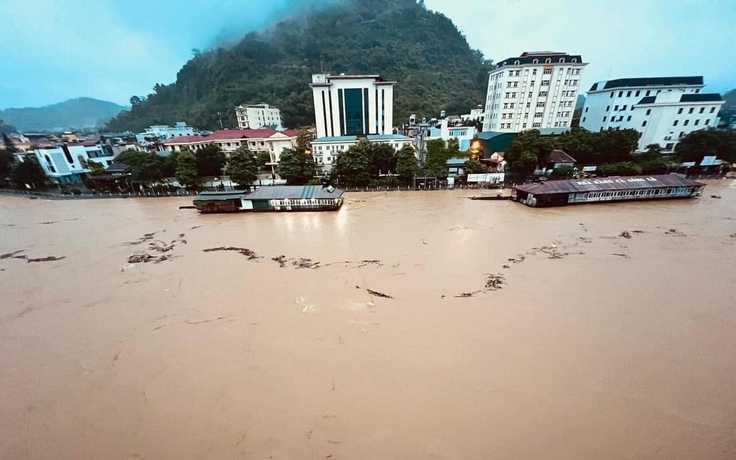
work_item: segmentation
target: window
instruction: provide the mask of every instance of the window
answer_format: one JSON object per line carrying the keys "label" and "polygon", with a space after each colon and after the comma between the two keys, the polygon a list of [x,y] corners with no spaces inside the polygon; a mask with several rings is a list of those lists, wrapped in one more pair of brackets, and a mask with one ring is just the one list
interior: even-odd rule
{"label": "window", "polygon": [[610,105],[606,106],[606,111],[607,113],[610,109]]}
{"label": "window", "polygon": [[543,112],[536,112],[535,114],[535,118],[541,118],[543,116]]}
{"label": "window", "polygon": [[623,121],[623,116],[619,116],[618,120],[619,122]]}
{"label": "window", "polygon": [[527,102],[526,104],[526,108],[530,108],[530,102]]}
{"label": "window", "polygon": [[613,98],[615,93],[612,92],[610,96],[610,98]]}
{"label": "window", "polygon": [[530,80],[530,87],[533,87],[535,82],[533,79],[531,82]]}
{"label": "window", "polygon": [[673,126],[677,126],[679,121],[680,120],[674,120],[673,125]]}
{"label": "window", "polygon": [[618,96],[619,97],[623,97],[623,91],[619,91]]}
{"label": "window", "polygon": [[538,102],[537,105],[538,108],[543,108],[545,105],[545,103],[543,102]]}
{"label": "window", "polygon": [[549,86],[550,81],[548,80],[542,80],[541,85],[542,86]]}
{"label": "window", "polygon": [[515,105],[515,103],[510,103],[509,106],[509,108],[513,109]]}
{"label": "window", "polygon": [[684,137],[685,133],[684,132],[680,132],[679,136],[677,137],[681,138]]}
{"label": "window", "polygon": [[702,114],[704,113],[705,109],[704,107],[701,107],[699,113]]}
{"label": "window", "polygon": [[626,121],[629,122],[631,121],[632,117],[633,116],[628,116]]}
{"label": "window", "polygon": [[604,116],[602,121],[605,122],[606,122],[607,118],[608,117]]}
{"label": "window", "polygon": [[559,63],[564,63],[564,58],[560,58],[559,61]]}
{"label": "window", "polygon": [[694,123],[695,126],[699,125],[699,119],[696,119]]}
{"label": "window", "polygon": [[533,64],[537,64],[539,63],[538,59],[534,59],[532,62]]}
{"label": "window", "polygon": [[517,59],[514,63],[514,65],[520,65],[520,61],[518,60]]}
{"label": "window", "polygon": [[552,70],[550,69],[544,69],[543,72],[544,75],[550,75],[552,72]]}
{"label": "window", "polygon": [[646,96],[650,96],[650,91],[648,91],[650,90],[646,91]]}
{"label": "window", "polygon": [[536,128],[541,127],[541,123],[537,122],[538,123],[533,123],[532,127]]}
{"label": "window", "polygon": [[705,126],[709,126],[709,123],[710,119],[706,119],[704,123]]}
{"label": "window", "polygon": [[689,120],[685,120],[684,122],[684,126],[688,126],[689,122]]}
{"label": "window", "polygon": [[528,97],[531,97],[529,98],[533,97],[533,92],[529,92],[528,95]]}
{"label": "window", "polygon": [[622,111],[627,109],[627,105],[623,105],[621,109]]}
{"label": "window", "polygon": [[585,109],[585,113],[587,113],[589,108],[590,107],[586,107]]}
{"label": "window", "polygon": [[690,108],[688,114],[692,114],[694,112],[694,108]]}
{"label": "window", "polygon": [[532,75],[536,75],[537,73],[537,69],[533,69]]}
{"label": "window", "polygon": [[586,120],[586,117],[583,117],[582,120],[583,124]]}
{"label": "window", "polygon": [[508,108],[508,103],[504,103],[503,106],[504,109]]}
{"label": "window", "polygon": [[682,114],[683,110],[683,108],[679,108],[677,113],[680,114]]}
{"label": "window", "polygon": [[631,97],[632,93],[632,91],[628,91],[627,94],[626,98],[627,97]]}
{"label": "window", "polygon": [[546,97],[548,94],[548,92],[546,91],[540,91],[539,96],[542,97]]}
{"label": "window", "polygon": [[614,106],[614,111],[618,111],[619,110],[619,106],[617,105]]}
{"label": "window", "polygon": [[518,82],[513,82],[513,86],[514,88],[518,87]]}
{"label": "window", "polygon": [[640,92],[638,89],[635,94],[635,97],[639,97],[640,96]]}
{"label": "window", "polygon": [[508,81],[510,82],[507,82],[507,88],[510,88],[512,86],[512,82]]}
{"label": "window", "polygon": [[716,109],[716,107],[712,107],[710,110],[710,113],[714,113]]}
{"label": "window", "polygon": [[545,63],[551,63],[551,59],[549,58],[548,57],[545,61]]}
{"label": "window", "polygon": [[646,120],[642,122],[642,127],[646,127],[647,122],[646,121]]}

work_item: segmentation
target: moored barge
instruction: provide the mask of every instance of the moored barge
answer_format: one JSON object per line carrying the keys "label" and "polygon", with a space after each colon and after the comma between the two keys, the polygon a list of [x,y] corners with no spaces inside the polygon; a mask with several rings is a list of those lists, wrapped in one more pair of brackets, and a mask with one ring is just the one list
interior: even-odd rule
{"label": "moored barge", "polygon": [[705,185],[676,174],[661,175],[618,177],[546,181],[541,183],[527,184],[514,187],[512,195],[513,200],[532,207],[563,206],[570,204],[576,204],[602,202],[665,199],[697,197],[701,195]]}
{"label": "moored barge", "polygon": [[236,212],[248,211],[327,211],[339,209],[343,202],[344,190],[331,187],[313,186],[264,186],[253,192],[202,192],[194,198],[193,204],[200,213]]}

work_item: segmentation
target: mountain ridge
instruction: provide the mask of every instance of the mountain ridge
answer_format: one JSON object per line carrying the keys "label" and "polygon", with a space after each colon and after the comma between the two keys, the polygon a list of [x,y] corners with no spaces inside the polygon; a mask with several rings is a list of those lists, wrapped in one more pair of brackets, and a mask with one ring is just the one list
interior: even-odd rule
{"label": "mountain ridge", "polygon": [[0,110],[0,119],[5,123],[14,127],[20,132],[43,131],[62,131],[72,129],[80,129],[101,127],[112,118],[128,108],[111,102],[89,97],[79,97],[46,106],[35,107],[11,108]]}
{"label": "mountain ridge", "polygon": [[226,127],[236,127],[234,107],[241,104],[266,102],[280,109],[285,123],[289,128],[314,124],[312,93],[309,84],[313,73],[379,74],[386,79],[397,81],[394,93],[394,120],[398,125],[412,113],[429,118],[438,116],[441,109],[451,113],[465,112],[485,102],[488,75],[491,64],[480,51],[471,49],[465,38],[452,21],[440,13],[430,11],[414,0],[343,0],[323,9],[280,21],[264,31],[247,33],[238,43],[227,48],[218,48],[199,53],[181,68],[174,83],[166,85],[157,84],[148,96],[131,98],[132,110],[116,117],[107,124],[112,131],[131,130],[136,131],[155,123],[171,123],[181,120],[203,129],[220,128],[219,112]]}

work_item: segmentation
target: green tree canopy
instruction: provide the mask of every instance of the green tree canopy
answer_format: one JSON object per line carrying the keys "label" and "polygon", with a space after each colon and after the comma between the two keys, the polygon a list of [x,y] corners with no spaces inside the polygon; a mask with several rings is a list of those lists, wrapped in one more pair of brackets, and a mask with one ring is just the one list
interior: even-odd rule
{"label": "green tree canopy", "polygon": [[339,154],[332,171],[332,175],[337,177],[341,185],[352,186],[366,186],[370,183],[372,170],[371,145],[369,141],[362,139],[357,144],[352,146],[346,151]]}
{"label": "green tree canopy", "polygon": [[231,180],[239,185],[240,189],[250,188],[252,183],[258,178],[258,170],[259,166],[256,158],[253,154],[247,147],[241,146],[231,154],[229,160],[227,168],[227,172]]}
{"label": "green tree canopy", "polygon": [[482,164],[478,161],[470,159],[464,163],[463,169],[466,174],[479,174],[485,172],[487,168]]}
{"label": "green tree canopy", "polygon": [[221,148],[213,144],[208,144],[196,151],[195,156],[197,160],[197,164],[198,172],[200,177],[209,176],[220,176],[222,169],[226,164],[227,158]]}
{"label": "green tree canopy", "polygon": [[433,139],[426,142],[426,156],[424,168],[424,172],[428,175],[439,177],[447,177],[447,170],[446,163],[450,156],[445,141],[442,139]]}
{"label": "green tree canopy", "polygon": [[29,184],[35,187],[42,186],[46,179],[45,174],[40,166],[36,157],[32,155],[27,155],[24,160],[15,165],[12,172],[12,180],[20,184]]}
{"label": "green tree canopy", "polygon": [[198,172],[197,158],[196,158],[195,154],[188,150],[184,150],[179,153],[177,160],[176,177],[179,183],[189,189],[194,189],[198,188],[201,182]]}
{"label": "green tree canopy", "polygon": [[316,174],[316,167],[312,155],[300,150],[285,149],[281,154],[277,173],[291,185],[303,185],[308,183]]}
{"label": "green tree canopy", "polygon": [[692,132],[682,138],[675,148],[675,151],[682,161],[689,161],[701,162],[704,156],[715,156],[730,163],[736,163],[736,133],[730,129],[707,129]]}
{"label": "green tree canopy", "polygon": [[306,151],[311,149],[311,143],[314,139],[314,137],[310,131],[303,128],[298,131],[296,143],[297,143],[297,150]]}
{"label": "green tree canopy", "polygon": [[178,157],[180,153],[179,151],[172,151],[168,156],[163,158],[163,176],[167,178],[175,177],[178,163]]}
{"label": "green tree canopy", "polygon": [[370,144],[371,170],[371,175],[374,179],[378,179],[381,174],[386,174],[390,172],[396,173],[397,156],[396,152],[392,145],[383,143]]}
{"label": "green tree canopy", "polygon": [[399,180],[405,184],[409,184],[412,182],[414,175],[419,171],[418,162],[413,147],[407,145],[397,152],[396,173],[399,174]]}
{"label": "green tree canopy", "polygon": [[131,176],[131,180],[138,182],[156,182],[163,180],[164,162],[162,158],[154,152],[142,152],[134,150],[126,150],[116,157],[115,162],[126,165],[126,170]]}

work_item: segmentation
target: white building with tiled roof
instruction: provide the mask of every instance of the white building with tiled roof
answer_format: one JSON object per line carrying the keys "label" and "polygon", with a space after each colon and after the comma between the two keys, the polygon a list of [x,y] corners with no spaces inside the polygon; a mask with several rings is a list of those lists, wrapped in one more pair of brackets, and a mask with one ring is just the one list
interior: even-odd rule
{"label": "white building with tiled roof", "polygon": [[235,108],[237,121],[239,129],[259,129],[267,127],[275,128],[282,126],[282,120],[280,110],[267,104],[256,104],[252,105],[240,105]]}
{"label": "white building with tiled roof", "polygon": [[611,129],[634,129],[642,133],[636,151],[645,151],[648,145],[657,144],[666,152],[673,152],[679,139],[694,131],[718,126],[718,111],[724,102],[718,93],[701,93],[704,86],[703,76],[678,76],[672,77],[626,78],[599,82],[594,84],[588,93],[581,117],[580,126],[590,131],[601,131]]}
{"label": "white building with tiled roof", "polygon": [[585,66],[580,55],[572,55],[562,52],[540,51],[542,52],[524,52],[520,56],[508,58],[497,63],[494,69],[489,72],[489,77],[483,127],[483,131],[509,132],[513,133],[531,129],[554,128],[570,128],[583,72]]}

